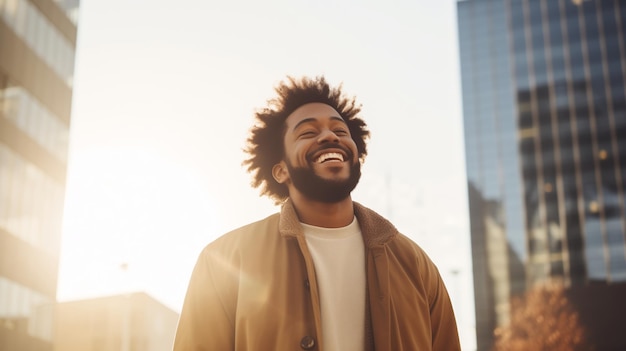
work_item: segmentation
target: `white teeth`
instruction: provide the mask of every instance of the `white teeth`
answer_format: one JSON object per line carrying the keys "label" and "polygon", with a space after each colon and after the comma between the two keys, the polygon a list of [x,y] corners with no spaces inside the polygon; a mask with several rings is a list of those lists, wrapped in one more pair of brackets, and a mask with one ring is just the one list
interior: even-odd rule
{"label": "white teeth", "polygon": [[339,153],[326,153],[321,155],[320,155],[316,161],[317,163],[321,163],[329,159],[335,159],[339,160],[343,162],[343,155]]}

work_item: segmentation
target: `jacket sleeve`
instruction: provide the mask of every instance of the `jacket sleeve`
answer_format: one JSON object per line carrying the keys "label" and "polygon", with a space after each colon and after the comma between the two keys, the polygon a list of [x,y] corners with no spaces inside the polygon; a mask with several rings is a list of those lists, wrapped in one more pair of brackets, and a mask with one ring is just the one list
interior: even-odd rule
{"label": "jacket sleeve", "polygon": [[433,351],[445,351],[460,350],[460,344],[456,322],[450,298],[443,281],[434,263],[430,262],[430,270],[432,271],[431,280],[431,300],[430,305],[431,315],[432,347]]}
{"label": "jacket sleeve", "polygon": [[211,250],[210,244],[201,254],[192,273],[179,321],[173,348],[174,351],[203,351],[216,350],[223,351],[234,350],[234,306],[236,299],[236,270],[216,252]]}

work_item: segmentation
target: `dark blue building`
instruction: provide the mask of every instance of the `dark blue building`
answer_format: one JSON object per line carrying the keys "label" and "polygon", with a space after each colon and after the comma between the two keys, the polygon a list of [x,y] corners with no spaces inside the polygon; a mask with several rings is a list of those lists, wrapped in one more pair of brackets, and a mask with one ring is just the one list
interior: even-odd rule
{"label": "dark blue building", "polygon": [[487,350],[492,346],[494,329],[507,323],[510,318],[510,298],[547,282],[557,282],[565,285],[591,342],[600,350],[626,349],[626,336],[623,332],[626,321],[626,181],[626,2],[617,0],[469,0],[458,2],[458,20],[467,170],[473,256],[478,350]]}

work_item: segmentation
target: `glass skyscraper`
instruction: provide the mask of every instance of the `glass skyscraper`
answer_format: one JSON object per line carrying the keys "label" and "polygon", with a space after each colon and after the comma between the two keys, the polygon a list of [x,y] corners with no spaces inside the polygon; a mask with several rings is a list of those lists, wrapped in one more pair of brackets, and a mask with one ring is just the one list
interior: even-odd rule
{"label": "glass skyscraper", "polygon": [[0,0],[0,350],[13,350],[36,351],[53,349],[53,311],[56,298],[57,278],[64,198],[74,63],[77,29],[78,0]]}
{"label": "glass skyscraper", "polygon": [[590,339],[598,349],[626,349],[626,243],[625,179],[626,172],[626,2],[617,0],[468,0],[458,2],[458,20],[467,170],[473,257],[478,350],[488,350],[493,342],[495,328],[505,325],[510,319],[510,298],[550,281],[565,285]]}

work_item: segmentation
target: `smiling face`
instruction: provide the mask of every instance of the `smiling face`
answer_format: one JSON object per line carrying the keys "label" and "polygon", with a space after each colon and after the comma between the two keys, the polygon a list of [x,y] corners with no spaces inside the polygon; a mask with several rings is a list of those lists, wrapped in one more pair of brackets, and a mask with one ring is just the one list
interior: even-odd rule
{"label": "smiling face", "polygon": [[335,109],[328,105],[321,103],[309,103],[300,107],[288,116],[285,122],[284,145],[285,153],[284,160],[274,167],[274,178],[280,183],[284,183],[288,186],[290,194],[297,191],[309,199],[329,203],[340,201],[347,197],[357,184],[360,177],[360,164],[356,145],[351,137],[349,129],[344,120]]}

